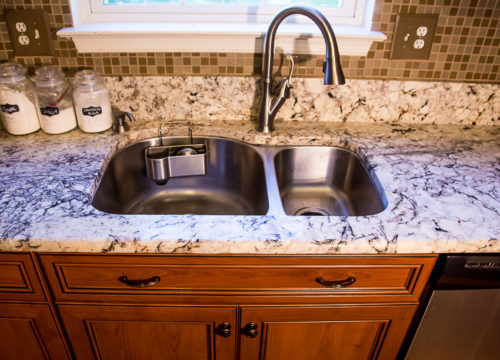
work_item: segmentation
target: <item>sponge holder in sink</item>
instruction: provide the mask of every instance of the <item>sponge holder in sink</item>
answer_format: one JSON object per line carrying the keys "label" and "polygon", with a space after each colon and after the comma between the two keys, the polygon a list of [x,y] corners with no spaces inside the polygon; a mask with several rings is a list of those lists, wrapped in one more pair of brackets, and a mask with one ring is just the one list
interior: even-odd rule
{"label": "sponge holder in sink", "polygon": [[207,149],[205,144],[183,144],[185,145],[155,146],[146,148],[144,154],[147,177],[158,184],[165,184],[170,178],[190,176],[198,176],[206,174],[207,166]]}

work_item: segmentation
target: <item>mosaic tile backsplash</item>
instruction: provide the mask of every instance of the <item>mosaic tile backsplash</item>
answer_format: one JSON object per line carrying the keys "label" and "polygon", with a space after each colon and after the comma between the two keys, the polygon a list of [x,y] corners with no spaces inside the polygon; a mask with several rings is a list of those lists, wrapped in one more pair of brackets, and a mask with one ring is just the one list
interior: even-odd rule
{"label": "mosaic tile backsplash", "polygon": [[[387,41],[374,43],[367,56],[342,56],[341,61],[347,78],[356,79],[394,79],[496,83],[500,83],[500,0],[376,0],[372,29],[387,34]],[[68,0],[3,0],[2,12],[6,8],[43,8],[48,12],[55,50],[55,57],[15,57],[2,13],[0,14],[0,61],[15,60],[28,66],[32,73],[37,66],[48,64],[60,65],[69,74],[83,68],[94,68],[107,75],[142,76],[197,76],[201,75],[220,76],[257,76],[261,74],[262,54],[202,53],[94,53],[78,54],[71,40],[57,39],[56,31],[63,27],[71,26],[72,22]],[[430,59],[417,61],[389,59],[392,36],[397,13],[439,14],[439,18]],[[321,77],[323,57],[319,56],[303,56],[298,59],[299,64],[296,68],[296,77]]]}

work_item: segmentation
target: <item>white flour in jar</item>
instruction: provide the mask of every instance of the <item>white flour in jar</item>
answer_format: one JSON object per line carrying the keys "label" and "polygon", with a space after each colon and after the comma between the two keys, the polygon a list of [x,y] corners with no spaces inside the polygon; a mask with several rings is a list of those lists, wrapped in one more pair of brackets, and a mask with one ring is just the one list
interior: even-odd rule
{"label": "white flour in jar", "polygon": [[36,131],[41,128],[38,119],[36,107],[25,94],[12,90],[2,90],[0,93],[0,101],[2,120],[5,130],[11,134],[16,135],[22,135],[31,133]]}
{"label": "white flour in jar", "polygon": [[[57,107],[53,107],[51,108],[48,107],[40,109],[40,124],[43,131],[49,134],[60,134],[71,130],[76,127],[77,123],[76,122],[75,113],[73,107],[68,107],[64,109],[61,109]],[[54,113],[56,112],[58,113],[50,116],[42,114],[50,112]]]}
{"label": "white flour in jar", "polygon": [[80,92],[76,88],[73,94],[76,114],[77,114],[78,124],[82,131],[91,133],[104,131],[110,128],[112,124],[112,112],[107,90],[108,89],[101,89],[90,92]]}

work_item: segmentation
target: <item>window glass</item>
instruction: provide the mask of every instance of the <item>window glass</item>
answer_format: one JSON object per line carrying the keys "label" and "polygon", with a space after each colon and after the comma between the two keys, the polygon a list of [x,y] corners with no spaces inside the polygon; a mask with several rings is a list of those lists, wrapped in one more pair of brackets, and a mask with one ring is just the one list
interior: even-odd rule
{"label": "window glass", "polygon": [[[102,5],[145,5],[152,4],[156,5],[161,4],[228,4],[251,5],[259,5],[266,4],[283,5],[304,4],[304,1],[296,0],[244,0],[102,0]],[[318,6],[341,7],[343,6],[343,0],[310,0],[306,3],[312,6]]]}

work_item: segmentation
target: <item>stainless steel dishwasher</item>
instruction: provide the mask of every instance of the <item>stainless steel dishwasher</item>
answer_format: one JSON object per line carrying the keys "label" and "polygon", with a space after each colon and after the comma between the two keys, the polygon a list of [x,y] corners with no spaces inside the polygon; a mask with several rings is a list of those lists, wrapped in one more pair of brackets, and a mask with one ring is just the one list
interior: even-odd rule
{"label": "stainless steel dishwasher", "polygon": [[444,360],[450,359],[457,360],[465,359],[470,360],[478,359],[483,360],[500,359],[500,254],[473,255],[465,254],[463,255],[447,255],[440,258],[433,282],[433,286],[427,305],[405,357],[406,360],[431,360],[435,359]]}

